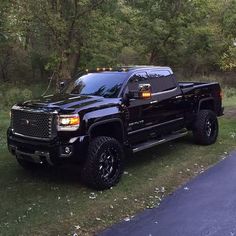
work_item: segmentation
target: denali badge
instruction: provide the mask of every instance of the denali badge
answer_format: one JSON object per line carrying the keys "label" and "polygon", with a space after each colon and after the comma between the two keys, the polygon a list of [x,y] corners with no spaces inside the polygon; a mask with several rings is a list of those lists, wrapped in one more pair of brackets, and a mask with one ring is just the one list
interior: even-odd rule
{"label": "denali badge", "polygon": [[21,125],[28,126],[29,127],[30,125],[30,127],[35,126],[39,125],[37,124],[37,120],[29,119],[31,120],[27,119],[21,119]]}
{"label": "denali badge", "polygon": [[140,125],[144,123],[144,120],[139,120],[141,121],[138,121],[130,123],[129,124],[130,127],[136,125]]}
{"label": "denali badge", "polygon": [[31,122],[27,119],[21,119],[21,125],[28,125],[26,126],[30,125]]}

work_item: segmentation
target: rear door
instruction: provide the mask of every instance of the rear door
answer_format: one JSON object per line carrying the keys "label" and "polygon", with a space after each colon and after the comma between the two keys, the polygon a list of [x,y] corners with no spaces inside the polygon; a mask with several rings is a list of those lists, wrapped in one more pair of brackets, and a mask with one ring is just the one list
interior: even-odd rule
{"label": "rear door", "polygon": [[182,92],[174,76],[172,71],[167,69],[158,69],[154,70],[147,71],[149,78],[152,88],[152,109],[154,122],[156,126],[155,129],[158,135],[166,134],[180,129],[184,127],[184,112],[183,99]]}

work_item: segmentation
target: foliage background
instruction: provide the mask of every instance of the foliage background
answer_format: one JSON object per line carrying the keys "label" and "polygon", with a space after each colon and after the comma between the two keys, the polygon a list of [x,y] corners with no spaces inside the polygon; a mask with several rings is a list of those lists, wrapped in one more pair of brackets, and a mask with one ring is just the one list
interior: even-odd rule
{"label": "foliage background", "polygon": [[[40,93],[42,87],[48,84],[49,79],[53,76],[54,86],[59,81],[69,79],[75,75],[80,69],[90,68],[137,64],[164,65],[172,66],[181,79],[186,78],[212,76],[217,80],[223,81],[228,87],[235,86],[236,56],[236,0],[230,0],[104,0],[1,0],[0,7],[0,98],[5,98],[3,106],[9,106],[21,97],[27,99]],[[38,85],[38,89],[32,88],[33,83]],[[225,77],[227,81],[221,79]]]}
{"label": "foliage background", "polygon": [[35,79],[44,79],[54,72],[61,78],[66,79],[72,76],[79,68],[103,66],[122,64],[139,64],[170,65],[177,68],[182,68],[189,73],[208,73],[213,70],[235,70],[236,10],[236,0],[179,0],[175,1],[167,0],[112,0],[39,0],[35,1],[29,0],[2,0],[0,4],[0,67],[1,71],[0,78],[3,82],[8,81]]}

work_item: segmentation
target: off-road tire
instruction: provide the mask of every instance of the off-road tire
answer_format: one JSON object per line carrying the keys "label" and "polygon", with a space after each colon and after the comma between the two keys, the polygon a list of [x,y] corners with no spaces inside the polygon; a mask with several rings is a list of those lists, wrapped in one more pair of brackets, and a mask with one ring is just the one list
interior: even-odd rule
{"label": "off-road tire", "polygon": [[[108,189],[118,183],[123,173],[124,163],[124,152],[122,147],[120,143],[115,139],[110,137],[101,136],[93,139],[89,145],[88,150],[87,158],[85,162],[84,166],[82,170],[82,178],[85,183],[89,186],[95,189],[100,190]],[[105,174],[110,171],[112,172],[106,178]],[[110,169],[109,167],[110,164]]]}
{"label": "off-road tire", "polygon": [[193,133],[194,139],[197,144],[206,145],[210,145],[216,142],[218,135],[219,128],[218,121],[216,114],[213,111],[209,110],[200,110],[197,116],[194,124]]}

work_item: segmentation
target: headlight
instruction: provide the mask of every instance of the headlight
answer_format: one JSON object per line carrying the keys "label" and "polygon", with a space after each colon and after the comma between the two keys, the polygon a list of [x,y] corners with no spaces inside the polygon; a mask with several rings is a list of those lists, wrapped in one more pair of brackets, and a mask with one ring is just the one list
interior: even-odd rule
{"label": "headlight", "polygon": [[58,131],[75,131],[79,128],[80,124],[80,118],[78,114],[73,114],[75,115],[59,115],[58,120]]}

